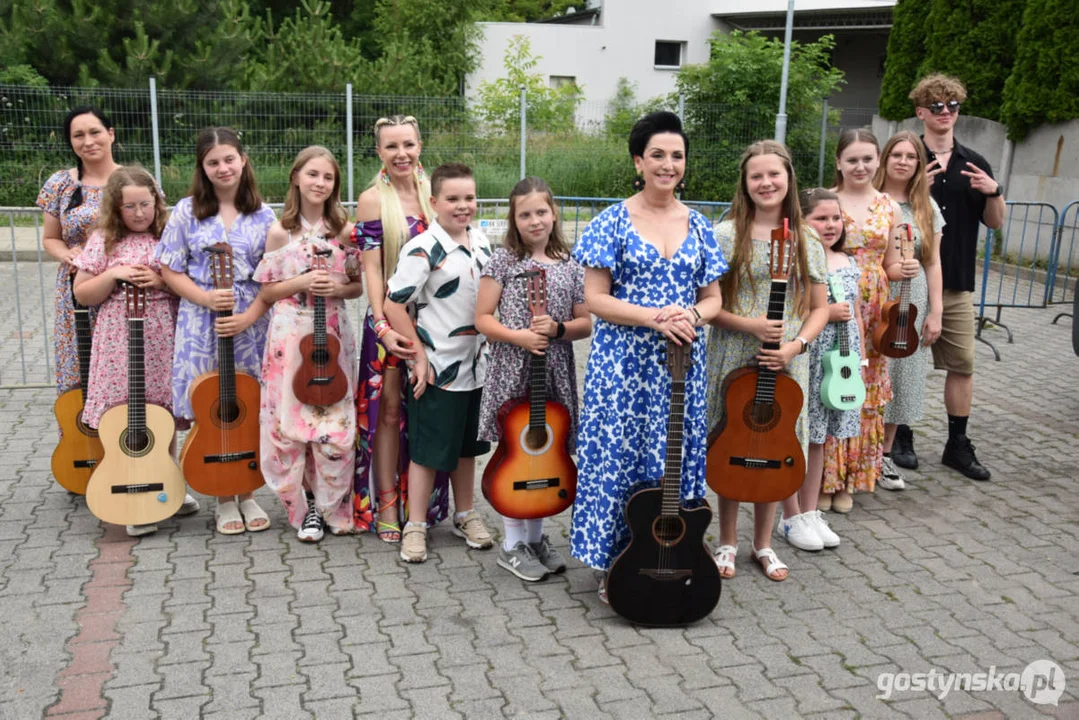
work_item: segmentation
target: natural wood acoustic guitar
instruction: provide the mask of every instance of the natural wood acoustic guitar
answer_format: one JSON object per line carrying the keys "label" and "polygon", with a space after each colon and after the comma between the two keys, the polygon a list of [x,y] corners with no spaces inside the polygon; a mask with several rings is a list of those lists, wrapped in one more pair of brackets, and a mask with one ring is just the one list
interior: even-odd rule
{"label": "natural wood acoustic guitar", "polygon": [[[556,515],[572,505],[576,494],[577,468],[566,446],[571,426],[569,410],[559,403],[547,398],[547,356],[530,354],[531,378],[529,397],[510,400],[503,405],[498,414],[501,431],[501,439],[492,458],[485,469],[481,486],[484,495],[498,513],[506,517],[526,519],[540,518]],[[546,313],[546,275],[541,269],[521,274],[528,281],[530,306],[533,315]]]}
{"label": "natural wood acoustic guitar", "polygon": [[[805,477],[805,457],[796,432],[796,422],[803,407],[804,395],[798,383],[787,374],[756,366],[734,370],[723,381],[721,391],[724,397],[725,417],[710,435],[706,475],[709,486],[721,497],[742,502],[766,503],[784,500],[798,490]],[[789,229],[789,221],[784,218],[784,226],[772,232],[770,251],[771,284],[767,316],[769,320],[783,320],[786,297],[795,252]],[[779,343],[763,343],[765,349],[778,349]]]}
{"label": "natural wood acoustic guitar", "polygon": [[91,512],[102,521],[122,525],[154,524],[173,516],[183,503],[186,487],[182,472],[170,454],[170,447],[175,435],[175,424],[172,414],[163,407],[145,403],[144,328],[146,289],[125,283],[128,324],[128,404],[112,407],[100,418],[99,433],[104,449],[104,457],[91,476],[86,493],[87,504]]}
{"label": "natural wood acoustic guitar", "polygon": [[69,390],[58,397],[54,405],[54,411],[62,436],[52,455],[52,472],[57,482],[69,492],[84,495],[92,472],[103,456],[103,449],[97,431],[84,424],[82,417],[88,387],[92,340],[92,332],[89,309],[75,301],[72,288],[72,298],[74,310],[80,386]]}
{"label": "natural wood acoustic guitar", "polygon": [[[265,483],[259,465],[260,433],[259,429],[260,387],[258,380],[250,375],[235,370],[233,337],[217,337],[218,369],[200,375],[191,383],[189,394],[195,420],[182,448],[179,461],[189,487],[203,494],[222,497],[250,493]],[[209,247],[214,283],[217,289],[233,289],[232,248],[225,242]],[[217,312],[218,317],[229,317],[233,311]]]}
{"label": "natural wood acoustic guitar", "polygon": [[631,542],[613,563],[607,577],[607,589],[610,607],[635,624],[664,627],[686,625],[709,615],[718,603],[721,591],[721,575],[703,539],[713,516],[706,502],[692,509],[681,505],[681,479],[685,384],[687,369],[692,361],[692,345],[668,343],[667,365],[672,377],[671,401],[668,422],[665,470],[659,487],[640,490],[631,497],[625,509],[627,523],[631,531]]}

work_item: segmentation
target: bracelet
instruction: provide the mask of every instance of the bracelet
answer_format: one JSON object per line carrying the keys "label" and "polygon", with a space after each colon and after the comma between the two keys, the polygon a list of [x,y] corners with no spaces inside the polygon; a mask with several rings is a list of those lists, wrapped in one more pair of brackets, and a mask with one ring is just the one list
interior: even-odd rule
{"label": "bracelet", "polygon": [[863,358],[860,363],[861,368],[862,367],[868,367],[869,365],[869,359],[867,358]]}
{"label": "bracelet", "polygon": [[703,324],[703,319],[696,305],[692,305],[690,308],[695,315],[697,324],[699,325]]}
{"label": "bracelet", "polygon": [[377,337],[381,339],[393,328],[388,321],[383,317],[374,323],[374,327]]}
{"label": "bracelet", "polygon": [[798,336],[794,339],[802,343],[802,347],[799,354],[804,354],[808,349],[809,343],[803,336]]}
{"label": "bracelet", "polygon": [[565,335],[566,329],[565,323],[561,322],[557,322],[557,331],[554,339],[560,339]]}

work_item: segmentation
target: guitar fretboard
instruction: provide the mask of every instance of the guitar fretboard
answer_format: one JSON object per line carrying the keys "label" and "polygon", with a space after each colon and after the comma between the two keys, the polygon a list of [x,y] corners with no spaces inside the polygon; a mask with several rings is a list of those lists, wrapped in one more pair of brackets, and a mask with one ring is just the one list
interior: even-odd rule
{"label": "guitar fretboard", "polygon": [[75,314],[76,333],[80,383],[83,404],[85,405],[89,379],[90,365],[92,346],[92,334],[88,309],[76,305]]}
{"label": "guitar fretboard", "polygon": [[[777,320],[782,321],[784,317],[787,287],[788,283],[785,279],[779,280],[773,279],[771,283],[767,316],[768,320]],[[755,399],[756,404],[770,405],[774,404],[776,371],[760,367],[759,366]],[[779,349],[779,343],[762,343],[762,349]]]}
{"label": "guitar fretboard", "polygon": [[547,360],[546,355],[541,356],[531,355],[530,415],[529,425],[531,430],[536,430],[544,428],[546,424],[545,415],[546,393],[546,376]]}
{"label": "guitar fretboard", "polygon": [[[219,406],[223,414],[227,409],[234,407],[236,399],[234,351],[234,337],[223,337],[217,336],[218,362]],[[228,317],[232,315],[232,311],[219,311],[217,317]]]}
{"label": "guitar fretboard", "polygon": [[661,514],[667,516],[679,516],[681,489],[681,469],[684,419],[684,402],[685,380],[672,380],[671,402],[668,423],[666,459],[662,490]]}
{"label": "guitar fretboard", "polygon": [[136,438],[144,437],[146,424],[145,419],[144,345],[144,318],[128,318],[128,382],[129,386],[128,397],[128,428],[129,436]]}

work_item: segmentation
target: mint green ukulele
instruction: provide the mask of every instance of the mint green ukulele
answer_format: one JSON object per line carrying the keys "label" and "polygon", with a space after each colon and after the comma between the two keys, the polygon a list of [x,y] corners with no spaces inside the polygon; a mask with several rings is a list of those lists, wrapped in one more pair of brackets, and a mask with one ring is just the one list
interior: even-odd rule
{"label": "mint green ukulele", "polygon": [[[837,331],[837,343],[834,348],[824,352],[822,359],[823,377],[821,388],[821,399],[824,406],[832,410],[851,410],[860,408],[865,401],[866,391],[860,371],[860,360],[859,355],[851,351],[847,322],[835,323]],[[839,277],[833,276],[829,281],[831,291],[837,304],[846,301],[843,283]]]}

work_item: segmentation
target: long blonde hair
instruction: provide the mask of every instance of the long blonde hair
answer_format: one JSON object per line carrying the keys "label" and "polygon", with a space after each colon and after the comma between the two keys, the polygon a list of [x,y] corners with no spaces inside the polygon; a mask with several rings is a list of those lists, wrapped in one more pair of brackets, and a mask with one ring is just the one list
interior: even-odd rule
{"label": "long blonde hair", "polygon": [[887,180],[887,167],[888,159],[895,146],[904,141],[911,143],[918,158],[918,165],[906,186],[907,199],[911,206],[915,220],[921,236],[922,248],[922,264],[932,263],[938,250],[935,240],[934,217],[926,172],[927,154],[923,142],[915,133],[908,131],[900,131],[889,139],[881,154],[881,162],[873,179],[873,185],[879,191],[884,192]]}
{"label": "long blonde hair", "polygon": [[309,161],[319,158],[323,158],[329,161],[334,171],[334,183],[330,194],[323,203],[322,214],[323,223],[329,237],[337,237],[346,225],[348,216],[340,201],[341,174],[339,166],[334,156],[327,148],[315,145],[301,150],[294,162],[289,174],[289,188],[286,198],[283,213],[280,221],[282,228],[289,232],[296,232],[302,230],[300,190],[296,182],[297,175]]}
{"label": "long blonde hair", "polygon": [[146,232],[159,240],[167,221],[167,208],[163,197],[153,176],[141,166],[121,166],[110,175],[102,194],[99,216],[95,227],[104,234],[104,249],[106,256],[110,255],[120,241],[131,233],[124,222],[122,214],[123,188],[131,186],[148,188],[153,198],[155,217]]}
{"label": "long blonde hair", "polygon": [[721,286],[724,307],[735,312],[738,305],[739,285],[744,276],[753,288],[755,282],[751,272],[753,249],[752,226],[756,208],[749,195],[746,174],[746,165],[751,158],[770,154],[778,156],[782,161],[787,172],[788,188],[783,203],[782,217],[788,218],[791,234],[796,248],[794,274],[794,308],[799,317],[804,317],[809,309],[809,281],[806,241],[808,229],[804,222],[800,205],[797,199],[798,192],[795,173],[789,152],[785,146],[773,140],[764,140],[751,144],[741,157],[738,186],[732,202],[730,213],[735,229],[735,239],[733,256],[730,260],[729,271],[722,277]]}
{"label": "long blonde hair", "polygon": [[[384,281],[391,277],[396,269],[400,249],[410,238],[408,219],[405,213],[399,197],[388,177],[384,163],[372,180],[372,185],[378,189],[380,204],[380,217],[383,231],[382,260],[383,277]],[[430,202],[432,193],[430,181],[418,162],[413,170],[413,178],[424,219],[428,224],[434,219],[435,214]],[[411,125],[415,130],[417,141],[421,140],[420,131],[417,120],[413,117],[399,114],[377,119],[374,126],[375,148],[380,147],[380,134],[383,127]]]}

